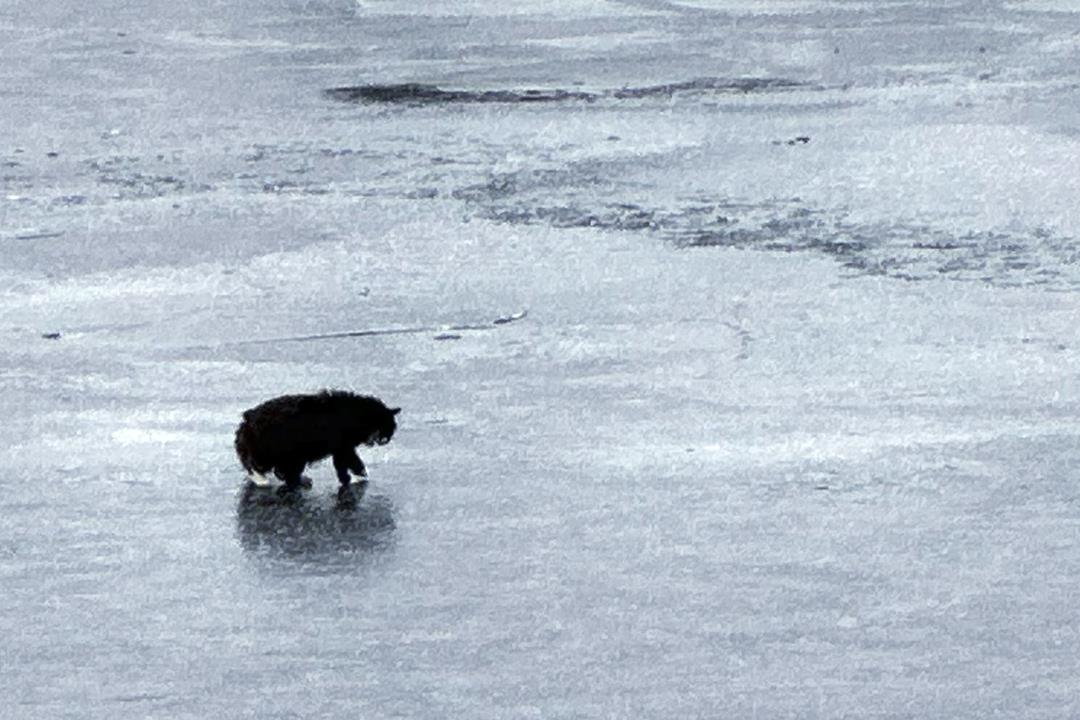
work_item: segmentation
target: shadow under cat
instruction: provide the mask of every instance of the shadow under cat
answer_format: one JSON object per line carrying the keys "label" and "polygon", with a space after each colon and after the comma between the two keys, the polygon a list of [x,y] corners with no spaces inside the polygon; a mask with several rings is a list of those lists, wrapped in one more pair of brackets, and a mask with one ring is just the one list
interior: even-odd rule
{"label": "shadow under cat", "polygon": [[326,495],[312,496],[309,492],[257,486],[251,483],[246,484],[239,496],[237,508],[237,536],[245,553],[254,556],[322,566],[326,568],[343,568],[356,565],[372,555],[390,547],[395,539],[396,525],[393,506],[388,497],[378,495],[366,496],[368,482],[361,482]]}

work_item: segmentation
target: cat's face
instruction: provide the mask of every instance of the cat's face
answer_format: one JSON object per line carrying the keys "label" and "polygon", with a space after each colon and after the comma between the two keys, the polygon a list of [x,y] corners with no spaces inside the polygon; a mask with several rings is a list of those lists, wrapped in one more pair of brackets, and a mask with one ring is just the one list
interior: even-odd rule
{"label": "cat's face", "polygon": [[395,418],[402,408],[390,408],[379,428],[371,435],[368,441],[367,445],[384,445],[388,443],[396,430],[396,422]]}

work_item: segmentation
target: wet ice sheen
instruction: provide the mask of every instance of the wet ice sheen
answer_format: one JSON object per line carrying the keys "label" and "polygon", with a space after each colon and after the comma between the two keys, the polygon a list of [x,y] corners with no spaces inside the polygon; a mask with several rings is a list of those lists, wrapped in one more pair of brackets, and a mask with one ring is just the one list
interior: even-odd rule
{"label": "wet ice sheen", "polygon": [[[1079,715],[1075,469],[1080,466],[1077,282],[1076,16],[1060,3],[954,3],[936,9],[888,2],[748,2],[440,3],[270,1],[132,4],[9,1],[0,8],[0,468],[0,658],[4,717],[115,718],[471,717],[843,717],[1058,718]],[[327,464],[308,468],[313,487],[297,494],[247,486],[230,444],[240,411],[270,396],[331,386],[375,393],[405,408],[394,442],[365,454],[371,481],[341,492]],[[440,88],[438,103],[339,102],[325,88]],[[535,89],[549,102],[519,102]]]}

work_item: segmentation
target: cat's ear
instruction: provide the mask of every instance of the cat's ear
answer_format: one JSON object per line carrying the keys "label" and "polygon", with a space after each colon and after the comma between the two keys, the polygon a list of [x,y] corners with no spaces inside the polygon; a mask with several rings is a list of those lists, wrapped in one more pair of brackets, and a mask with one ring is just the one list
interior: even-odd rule
{"label": "cat's ear", "polygon": [[390,410],[391,414],[396,416],[399,412],[400,414],[401,408],[399,407],[395,407],[397,408],[390,408]]}

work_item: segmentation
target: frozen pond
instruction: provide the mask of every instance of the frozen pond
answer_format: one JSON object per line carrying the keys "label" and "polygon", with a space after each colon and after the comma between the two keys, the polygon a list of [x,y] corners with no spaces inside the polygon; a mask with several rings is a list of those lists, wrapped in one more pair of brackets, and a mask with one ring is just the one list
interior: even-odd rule
{"label": "frozen pond", "polygon": [[[808,718],[1059,718],[1080,715],[1080,490],[1080,15],[1064,2],[949,2],[934,10],[897,2],[705,0],[535,3],[266,0],[131,3],[8,0],[0,10],[0,498],[0,694],[9,717]],[[363,453],[372,480],[361,491],[340,495],[329,462],[309,470],[314,486],[295,497],[246,486],[231,443],[240,412],[275,394],[347,387],[404,407],[393,443]]]}

